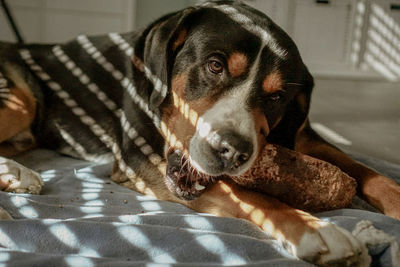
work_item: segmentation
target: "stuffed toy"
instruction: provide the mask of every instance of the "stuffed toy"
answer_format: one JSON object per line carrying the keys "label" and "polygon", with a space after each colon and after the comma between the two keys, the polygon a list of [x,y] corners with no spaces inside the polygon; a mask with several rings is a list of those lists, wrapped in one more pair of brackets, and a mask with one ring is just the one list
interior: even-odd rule
{"label": "stuffed toy", "polygon": [[353,198],[356,193],[356,181],[336,167],[331,164],[277,145],[268,144],[264,148],[259,157],[251,168],[242,175],[230,178],[240,185],[275,197],[293,207],[312,212],[322,211],[347,207],[351,204]]}

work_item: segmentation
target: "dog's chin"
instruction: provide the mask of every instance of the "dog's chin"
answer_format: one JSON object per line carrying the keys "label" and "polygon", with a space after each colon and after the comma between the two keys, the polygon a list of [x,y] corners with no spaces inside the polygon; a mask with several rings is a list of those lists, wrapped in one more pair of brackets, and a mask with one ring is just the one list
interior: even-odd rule
{"label": "dog's chin", "polygon": [[176,196],[184,200],[193,200],[197,198],[205,191],[208,186],[216,181],[218,177],[205,174],[201,172],[192,165],[187,155],[185,155],[179,150],[172,150],[167,155],[166,182],[168,189]]}

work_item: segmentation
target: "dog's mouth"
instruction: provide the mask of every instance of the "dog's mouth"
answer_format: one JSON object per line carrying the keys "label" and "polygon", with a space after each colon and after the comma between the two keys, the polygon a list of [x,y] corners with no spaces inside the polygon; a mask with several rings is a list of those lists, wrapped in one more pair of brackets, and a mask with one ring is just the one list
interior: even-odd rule
{"label": "dog's mouth", "polygon": [[200,172],[191,164],[188,156],[184,154],[179,150],[171,150],[167,155],[166,182],[168,189],[176,196],[182,199],[187,200],[192,200],[197,198],[205,191],[208,186],[216,181],[217,177],[211,176]]}

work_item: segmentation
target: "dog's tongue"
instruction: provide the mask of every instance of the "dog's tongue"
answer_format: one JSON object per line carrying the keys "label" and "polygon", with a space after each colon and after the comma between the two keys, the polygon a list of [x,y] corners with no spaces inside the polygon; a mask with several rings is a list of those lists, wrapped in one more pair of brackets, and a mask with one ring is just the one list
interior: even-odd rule
{"label": "dog's tongue", "polygon": [[193,170],[188,161],[182,154],[179,150],[175,150],[175,151],[169,154],[167,158],[168,163],[166,170],[166,184],[168,188],[173,194],[182,199],[187,200],[192,200],[200,196],[206,188],[211,182],[211,180],[199,175],[197,171]]}

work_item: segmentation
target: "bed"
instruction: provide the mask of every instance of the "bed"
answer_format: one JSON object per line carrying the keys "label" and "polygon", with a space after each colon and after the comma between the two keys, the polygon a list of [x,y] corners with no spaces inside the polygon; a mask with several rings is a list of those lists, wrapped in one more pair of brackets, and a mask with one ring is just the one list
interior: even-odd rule
{"label": "bed", "polygon": [[[293,258],[275,241],[249,222],[239,219],[221,218],[206,214],[197,213],[181,205],[158,200],[135,192],[114,183],[108,177],[113,164],[97,164],[60,155],[52,151],[37,149],[19,157],[15,160],[40,172],[46,184],[41,195],[16,194],[0,192],[0,206],[7,211],[15,220],[0,220],[0,265],[5,266],[218,266],[222,265],[271,266],[310,266],[310,264]],[[372,242],[368,247],[374,266],[395,266],[400,263],[400,255],[398,245],[400,238],[400,221],[380,214],[365,202],[356,197],[351,208],[319,213],[315,215],[352,231],[360,221],[366,220],[372,223],[375,228],[385,233],[385,238]],[[365,156],[352,154],[355,158],[400,182],[400,166]]]}

